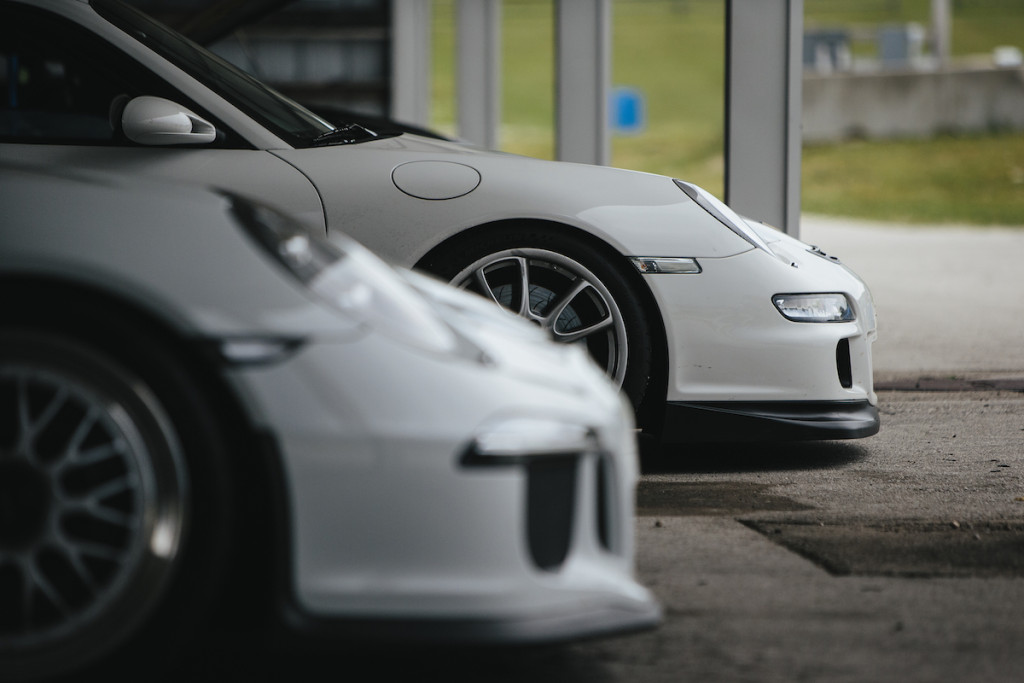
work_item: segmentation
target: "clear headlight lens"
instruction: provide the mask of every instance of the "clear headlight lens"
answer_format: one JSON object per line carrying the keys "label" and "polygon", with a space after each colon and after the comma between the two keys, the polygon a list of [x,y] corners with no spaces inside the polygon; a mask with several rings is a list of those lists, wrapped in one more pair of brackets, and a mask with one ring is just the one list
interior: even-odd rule
{"label": "clear headlight lens", "polygon": [[353,240],[344,240],[344,247],[315,236],[294,220],[275,210],[239,197],[231,196],[233,209],[246,233],[275,260],[300,282],[339,311],[382,332],[429,350],[450,351],[456,347],[455,334],[440,319],[423,299],[385,263]]}
{"label": "clear headlight lens", "polygon": [[848,322],[857,319],[854,310],[847,296],[841,293],[822,293],[818,294],[780,294],[773,296],[772,301],[783,316],[790,320],[798,322]]}

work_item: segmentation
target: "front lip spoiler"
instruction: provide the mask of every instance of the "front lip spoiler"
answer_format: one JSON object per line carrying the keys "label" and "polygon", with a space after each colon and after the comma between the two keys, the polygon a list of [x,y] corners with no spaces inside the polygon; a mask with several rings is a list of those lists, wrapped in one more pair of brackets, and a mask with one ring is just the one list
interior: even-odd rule
{"label": "front lip spoiler", "polygon": [[865,400],[845,401],[728,402],[667,402],[662,433],[662,442],[734,442],[822,440],[863,438],[876,434],[880,427],[878,408]]}
{"label": "front lip spoiler", "polygon": [[442,617],[371,617],[319,616],[308,613],[292,602],[283,614],[284,637],[296,638],[300,642],[321,640],[333,643],[343,642],[367,644],[386,643],[390,646],[451,646],[456,647],[538,645],[555,645],[636,633],[656,628],[664,619],[663,609],[654,597],[628,601],[617,603],[613,601],[589,609],[545,614],[472,618]]}

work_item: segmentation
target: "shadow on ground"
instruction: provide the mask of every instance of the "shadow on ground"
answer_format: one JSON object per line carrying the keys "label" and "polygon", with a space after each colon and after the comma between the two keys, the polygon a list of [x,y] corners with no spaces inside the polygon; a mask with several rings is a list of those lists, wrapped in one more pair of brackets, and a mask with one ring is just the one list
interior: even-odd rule
{"label": "shadow on ground", "polygon": [[743,520],[745,524],[774,542],[814,562],[834,575],[890,576],[908,578],[983,578],[1024,576],[1024,523],[1000,521],[954,523],[917,520],[894,520],[866,523],[861,520],[836,520],[828,522]]}
{"label": "shadow on ground", "polygon": [[[360,647],[349,644],[308,644],[298,649],[282,649],[250,638],[236,642],[211,643],[201,652],[154,677],[151,670],[146,672],[144,679],[161,683],[207,680],[223,683],[343,680],[398,681],[434,680],[454,683],[487,681],[491,683],[534,682],[557,681],[561,683],[599,683],[612,680],[605,664],[575,650],[573,645],[537,647],[483,648],[454,648],[412,647],[399,645]],[[115,681],[139,680],[138,672]]]}

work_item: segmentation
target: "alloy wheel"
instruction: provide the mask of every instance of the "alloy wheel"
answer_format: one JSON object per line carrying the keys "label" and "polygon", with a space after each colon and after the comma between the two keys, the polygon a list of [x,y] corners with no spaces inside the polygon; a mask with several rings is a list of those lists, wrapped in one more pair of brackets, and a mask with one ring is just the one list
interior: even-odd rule
{"label": "alloy wheel", "polygon": [[[104,650],[126,637],[153,605],[170,576],[183,534],[186,489],[182,463],[174,437],[158,404],[145,388],[111,366],[52,362],[29,355],[0,362],[0,605],[0,652],[39,653],[42,670],[60,666],[55,660],[92,659],[89,650]],[[99,359],[87,353],[76,360]]]}
{"label": "alloy wheel", "polygon": [[622,314],[614,298],[604,283],[582,264],[568,256],[548,250],[533,248],[506,249],[489,254],[469,265],[451,280],[455,285],[488,297],[493,301],[545,329],[556,342],[582,344],[597,364],[620,386],[623,382],[627,368],[628,348],[626,330]]}

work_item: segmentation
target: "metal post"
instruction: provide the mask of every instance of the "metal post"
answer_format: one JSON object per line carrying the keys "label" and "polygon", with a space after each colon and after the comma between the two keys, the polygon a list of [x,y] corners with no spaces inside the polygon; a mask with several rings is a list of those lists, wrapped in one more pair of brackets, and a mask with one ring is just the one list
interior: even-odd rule
{"label": "metal post", "polygon": [[950,0],[931,0],[931,25],[933,53],[939,66],[944,66],[948,63],[951,52],[951,13]]}

